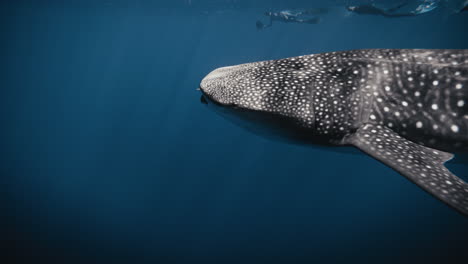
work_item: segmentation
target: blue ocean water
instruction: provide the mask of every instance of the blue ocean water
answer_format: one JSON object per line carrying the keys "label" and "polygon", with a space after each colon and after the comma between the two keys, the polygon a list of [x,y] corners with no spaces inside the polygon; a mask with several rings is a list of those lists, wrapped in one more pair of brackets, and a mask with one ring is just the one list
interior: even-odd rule
{"label": "blue ocean water", "polygon": [[[200,103],[199,81],[216,67],[323,52],[367,48],[468,48],[468,14],[455,14],[456,1],[442,1],[444,6],[422,16],[396,19],[349,14],[343,5],[367,1],[249,1],[243,0],[117,1],[18,1],[0,4],[1,51],[0,106],[0,191],[2,247],[19,262],[33,259],[62,263],[351,263],[442,259],[446,261],[468,256],[468,223],[466,219],[389,168],[369,157],[271,141],[245,131],[221,118]],[[271,28],[258,31],[254,25],[266,10],[325,7],[330,10],[317,25],[275,23]],[[468,181],[468,165],[454,164],[449,168]],[[393,1],[372,1],[384,5]]]}

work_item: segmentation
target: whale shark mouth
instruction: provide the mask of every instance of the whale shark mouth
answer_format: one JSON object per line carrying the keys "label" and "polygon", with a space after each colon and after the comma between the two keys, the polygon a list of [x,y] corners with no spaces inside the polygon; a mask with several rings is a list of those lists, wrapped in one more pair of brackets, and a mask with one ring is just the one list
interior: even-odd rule
{"label": "whale shark mouth", "polygon": [[217,108],[222,107],[229,107],[234,108],[238,107],[234,104],[224,104],[215,100],[214,98],[200,87],[198,90],[201,92],[200,101],[202,104],[210,106],[211,105],[213,105],[217,107]]}

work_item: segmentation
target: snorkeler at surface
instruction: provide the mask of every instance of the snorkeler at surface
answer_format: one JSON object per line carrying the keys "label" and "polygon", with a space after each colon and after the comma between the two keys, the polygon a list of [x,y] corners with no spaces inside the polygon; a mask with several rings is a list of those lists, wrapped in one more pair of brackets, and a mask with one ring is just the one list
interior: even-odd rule
{"label": "snorkeler at surface", "polygon": [[408,4],[406,3],[402,4],[396,7],[387,9],[379,8],[371,4],[366,4],[358,6],[349,6],[345,8],[349,11],[359,14],[372,15],[380,15],[386,17],[402,17],[415,16],[423,14],[431,11],[438,7],[439,0],[426,0],[421,4],[413,11],[405,13],[398,12],[401,8]]}
{"label": "snorkeler at surface", "polygon": [[314,15],[326,13],[329,10],[325,9],[318,8],[318,9],[301,10],[299,11],[285,10],[277,12],[266,12],[265,15],[270,17],[270,21],[268,25],[263,24],[259,19],[256,23],[257,30],[260,30],[264,28],[271,27],[274,21],[288,23],[294,23],[313,24],[317,24],[320,22],[320,18],[312,16]]}
{"label": "snorkeler at surface", "polygon": [[432,11],[437,8],[439,7],[440,0],[424,0],[424,2],[417,7],[414,12],[414,13],[419,15],[422,14]]}
{"label": "snorkeler at surface", "polygon": [[466,0],[463,5],[465,6],[459,11],[460,13],[463,12],[467,12],[468,10],[468,0]]}

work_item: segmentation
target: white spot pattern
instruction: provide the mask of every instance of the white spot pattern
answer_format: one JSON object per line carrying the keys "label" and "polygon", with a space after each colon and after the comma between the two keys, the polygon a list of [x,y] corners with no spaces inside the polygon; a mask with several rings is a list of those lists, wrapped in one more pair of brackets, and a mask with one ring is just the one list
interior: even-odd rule
{"label": "white spot pattern", "polygon": [[[468,50],[381,50],[362,50],[326,53],[278,60],[252,63],[217,69],[204,78],[200,86],[203,93],[213,101],[222,106],[236,106],[236,108],[252,110],[257,112],[278,114],[293,121],[300,127],[309,131],[311,136],[322,136],[320,140],[327,140],[326,144],[338,144],[364,124],[371,123],[385,129],[384,125],[392,130],[383,134],[396,133],[409,140],[392,148],[386,137],[379,137],[374,146],[370,140],[367,152],[372,155],[379,149],[378,159],[399,157],[397,153],[405,153],[405,145],[411,144],[410,155],[416,159],[401,157],[394,159],[397,164],[404,164],[404,168],[398,168],[392,163],[383,161],[414,181],[415,175],[428,181],[417,184],[453,206],[454,201],[447,201],[444,197],[451,195],[460,195],[461,188],[454,191],[441,185],[450,182],[456,187],[458,178],[450,174],[441,164],[434,164],[431,160],[435,154],[429,154],[424,151],[418,154],[415,149],[430,147],[447,151],[468,150],[468,109],[465,103],[468,98]],[[374,129],[363,137],[368,138],[370,134],[380,134]],[[444,181],[430,181],[436,178],[442,178],[452,176]],[[459,196],[455,201],[464,204]],[[404,173],[411,170],[411,178]],[[466,205],[466,194],[462,194],[464,201]]]}
{"label": "white spot pattern", "polygon": [[[366,125],[349,139],[353,144],[357,146],[362,150],[396,170],[409,179],[436,197],[442,200],[462,213],[468,216],[468,184],[448,171],[443,164],[452,158],[452,154],[431,149],[407,140],[403,138],[388,128],[378,125]],[[376,133],[368,133],[370,129],[378,131]]]}

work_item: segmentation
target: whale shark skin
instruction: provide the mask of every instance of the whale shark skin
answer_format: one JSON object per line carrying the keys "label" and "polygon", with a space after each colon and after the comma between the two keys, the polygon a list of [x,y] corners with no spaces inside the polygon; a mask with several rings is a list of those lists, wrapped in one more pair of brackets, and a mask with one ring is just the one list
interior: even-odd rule
{"label": "whale shark skin", "polygon": [[202,101],[229,119],[252,131],[276,139],[281,139],[302,144],[329,146],[353,146],[390,167],[426,191],[464,215],[468,217],[468,184],[448,170],[443,164],[454,157],[454,153],[464,155],[468,152],[468,50],[388,49],[368,49],[323,53],[282,59],[249,63],[216,69],[207,75],[201,82]]}

